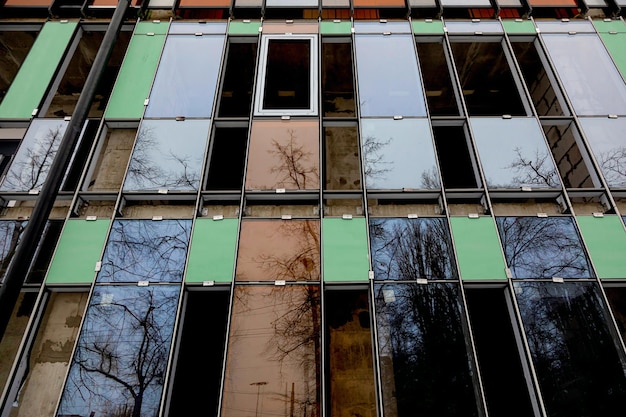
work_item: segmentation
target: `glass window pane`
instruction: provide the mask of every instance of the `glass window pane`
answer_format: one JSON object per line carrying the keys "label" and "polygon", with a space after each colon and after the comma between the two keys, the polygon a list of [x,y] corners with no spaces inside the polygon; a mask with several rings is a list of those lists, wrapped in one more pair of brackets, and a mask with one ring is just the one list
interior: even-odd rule
{"label": "glass window pane", "polygon": [[626,118],[611,119],[605,118],[579,118],[587,140],[599,166],[609,187],[613,188],[626,188],[626,134]]}
{"label": "glass window pane", "polygon": [[273,281],[277,280],[296,281],[316,281],[320,279],[320,226],[319,221],[313,220],[248,220],[244,219],[241,224],[238,256],[237,260],[236,281]]}
{"label": "glass window pane", "polygon": [[64,120],[42,119],[34,119],[31,124],[10,166],[5,178],[0,187],[0,191],[14,191],[23,192],[41,189],[46,179],[61,141],[69,122]]}
{"label": "glass window pane", "polygon": [[550,278],[554,277],[567,278],[593,278],[594,276],[572,218],[568,217],[551,217],[547,218],[533,217],[496,217],[497,224],[507,263],[513,278]]}
{"label": "glass window pane", "polygon": [[362,150],[365,167],[366,185],[367,189],[441,189],[433,141],[428,120],[424,119],[405,119],[401,120],[385,119],[362,119]]}
{"label": "glass window pane", "polygon": [[622,410],[626,397],[626,384],[625,371],[608,328],[608,315],[596,284],[589,282],[572,283],[530,282],[514,282],[514,287],[522,320],[548,415],[606,416],[615,414],[616,410]]}
{"label": "glass window pane", "polygon": [[180,116],[209,118],[212,114],[212,109],[224,41],[224,36],[208,36],[180,35],[178,36],[168,36],[161,58],[152,89],[145,117],[175,117]]}
{"label": "glass window pane", "polygon": [[0,102],[1,102],[27,56],[37,37],[38,32],[34,30],[27,30],[27,28],[19,26],[12,27],[8,26],[4,30],[0,30],[0,44],[3,45],[4,55],[0,57],[0,66],[3,70],[3,75],[0,79]]}
{"label": "glass window pane", "polygon": [[180,290],[177,285],[147,287],[115,286],[96,286],[90,301],[59,408],[57,416],[133,416],[144,417],[157,415],[164,381]]}
{"label": "glass window pane", "polygon": [[211,148],[211,152],[206,188],[208,190],[233,190],[240,191],[242,187],[244,179],[244,172],[248,139],[248,127],[217,127],[215,129]]}
{"label": "glass window pane", "polygon": [[433,126],[433,134],[436,146],[438,159],[441,170],[441,174],[444,187],[448,189],[477,188],[480,180],[478,171],[473,154],[473,148],[467,134],[465,126],[444,126]]}
{"label": "glass window pane", "polygon": [[361,190],[362,186],[357,128],[356,126],[333,126],[324,128],[324,142],[325,146],[324,165],[325,188],[328,190]]}
{"label": "glass window pane", "polygon": [[231,282],[234,268],[238,223],[238,219],[225,219],[217,221],[210,219],[196,219],[194,226],[193,235],[186,274],[186,282],[201,282],[206,281]]}
{"label": "glass window pane", "polygon": [[[170,25],[168,32],[169,35],[174,34],[195,34],[199,33],[204,34],[225,34],[227,26],[227,23],[209,22],[204,21],[200,22],[175,22]],[[168,43],[169,41],[171,38],[168,38]]]}
{"label": "glass window pane", "polygon": [[239,417],[243,415],[274,416],[284,415],[319,416],[321,401],[321,344],[320,291],[318,286],[293,285],[285,287],[261,286],[240,286],[235,288],[232,318],[231,322],[221,417]]}
{"label": "glass window pane", "polygon": [[97,282],[137,282],[141,281],[160,282],[180,282],[182,278],[191,231],[191,220],[164,220],[160,221],[144,220],[115,220],[112,225],[108,241],[102,261],[102,266],[97,278]]}
{"label": "glass window pane", "polygon": [[323,262],[324,280],[336,282],[343,281],[368,281],[369,261],[367,239],[367,226],[364,218],[354,218],[350,220],[345,220],[341,218],[324,218],[323,223]]}
{"label": "glass window pane", "polygon": [[[615,114],[626,115],[626,84],[619,73],[599,38],[594,34],[544,34],[542,37],[564,87],[575,110],[580,115],[604,115]],[[583,55],[586,59],[578,59]]]}
{"label": "glass window pane", "polygon": [[202,165],[210,124],[210,120],[188,120],[184,121],[166,120],[144,120],[139,130],[135,143],[124,185],[124,191],[157,191],[163,189],[172,191],[194,191],[198,189]]}
{"label": "glass window pane", "polygon": [[420,218],[416,219],[388,218],[371,218],[370,223],[370,237],[374,271],[376,280],[402,280],[458,278],[450,234],[446,220],[442,218]]}
{"label": "glass window pane", "polygon": [[413,38],[411,35],[356,35],[355,42],[361,113],[364,117],[372,116],[376,117],[393,116],[426,116],[426,111]]}
{"label": "glass window pane", "polygon": [[339,43],[331,42],[324,42],[322,45],[322,82],[323,108],[324,116],[329,117],[334,117],[355,116],[354,78],[353,76],[352,53],[351,42],[343,42]]}
{"label": "glass window pane", "polygon": [[249,43],[229,42],[225,66],[223,72],[223,80],[219,108],[219,116],[224,117],[249,117],[251,108],[254,77],[256,65],[257,43]]}
{"label": "glass window pane", "polygon": [[466,342],[465,328],[458,285],[450,283],[433,283],[426,285],[408,284],[376,284],[374,288],[376,305],[383,401],[384,414],[402,417],[425,415],[443,417],[474,417],[478,415]]}
{"label": "glass window pane", "polygon": [[417,47],[419,60],[424,80],[424,84],[430,114],[436,116],[459,115],[459,105],[453,84],[451,71],[447,55],[445,51],[443,42],[418,42]]}
{"label": "glass window pane", "polygon": [[624,261],[624,255],[626,252],[626,233],[623,228],[623,224],[618,216],[610,215],[606,215],[602,217],[586,216],[577,216],[577,221],[585,241],[599,278],[622,278],[626,277],[626,264]]}
{"label": "glass window pane", "polygon": [[253,122],[251,135],[245,189],[250,190],[274,190],[278,188],[293,190],[319,189],[319,126],[317,121],[294,120],[280,121],[263,120]]}
{"label": "glass window pane", "polygon": [[488,188],[519,188],[523,186],[528,186],[534,188],[557,188],[561,186],[557,170],[538,123],[535,119],[521,119],[471,118],[471,125]]}
{"label": "glass window pane", "polygon": [[99,144],[100,151],[93,159],[88,172],[89,174],[85,180],[85,187],[87,191],[113,192],[117,193],[122,185],[124,178],[124,170],[128,163],[130,157],[137,132],[137,128],[126,129],[110,128],[105,128],[99,140],[103,143]]}
{"label": "glass window pane", "polygon": [[407,21],[377,21],[355,20],[354,25],[355,33],[411,33],[411,27],[409,26]]}
{"label": "glass window pane", "polygon": [[21,236],[26,226],[27,222],[22,220],[7,220],[5,221],[0,221],[0,282],[2,282],[20,241]]}
{"label": "glass window pane", "polygon": [[448,33],[452,33],[456,34],[461,33],[468,33],[473,34],[477,32],[484,33],[503,33],[503,28],[499,21],[446,21],[445,26],[447,29]]}

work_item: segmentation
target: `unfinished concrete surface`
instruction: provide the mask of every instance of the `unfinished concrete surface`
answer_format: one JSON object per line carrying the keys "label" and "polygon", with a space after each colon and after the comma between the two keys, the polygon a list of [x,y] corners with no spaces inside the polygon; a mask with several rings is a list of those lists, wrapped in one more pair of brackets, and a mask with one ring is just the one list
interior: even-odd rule
{"label": "unfinished concrete surface", "polygon": [[0,344],[0,392],[3,391],[11,370],[13,362],[20,345],[27,325],[31,315],[33,306],[37,295],[36,293],[21,293],[15,305],[11,319]]}
{"label": "unfinished concrete surface", "polygon": [[352,127],[328,127],[324,128],[325,158],[324,166],[325,172],[325,189],[330,190],[358,190],[362,189],[358,140],[356,126]]}

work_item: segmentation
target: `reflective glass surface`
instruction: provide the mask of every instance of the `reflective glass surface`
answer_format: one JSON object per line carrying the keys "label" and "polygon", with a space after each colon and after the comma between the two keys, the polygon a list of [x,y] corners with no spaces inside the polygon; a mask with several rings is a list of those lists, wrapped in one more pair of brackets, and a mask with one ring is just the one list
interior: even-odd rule
{"label": "reflective glass surface", "polygon": [[324,170],[325,188],[328,190],[361,190],[362,186],[357,128],[356,126],[337,127],[333,126],[324,128],[324,143],[325,147],[324,162]]}
{"label": "reflective glass surface", "polygon": [[496,217],[497,224],[507,263],[513,278],[550,278],[554,277],[567,278],[593,278],[594,276],[574,223],[573,219],[569,217],[551,217],[547,218],[533,217]]}
{"label": "reflective glass surface", "polygon": [[40,190],[44,183],[68,124],[68,121],[47,119],[33,119],[12,161],[5,178],[0,187],[0,191],[19,191],[24,192],[32,190]]}
{"label": "reflective glass surface", "polygon": [[407,116],[425,116],[426,112],[418,65],[415,53],[414,41],[412,35],[357,35],[355,39],[358,84],[361,108],[361,116],[394,116],[398,115]]}
{"label": "reflective glass surface", "polygon": [[163,387],[179,294],[179,286],[132,287],[128,286],[96,286],[90,301],[59,408],[57,416],[121,416],[150,417],[157,416]]}
{"label": "reflective glass surface", "polygon": [[117,220],[113,223],[102,261],[102,266],[97,278],[97,282],[137,282],[141,281],[160,282],[180,282],[182,278],[191,230],[191,220],[164,220],[160,221],[144,220]]}
{"label": "reflective glass surface", "polygon": [[[490,33],[503,33],[503,28],[499,21],[446,21],[445,26],[449,33],[469,33],[474,34],[475,32]],[[445,2],[447,0],[441,0]]]}
{"label": "reflective glass surface", "polygon": [[321,338],[320,291],[318,286],[292,286],[285,287],[263,286],[239,286],[235,289],[226,366],[221,417],[258,416],[319,416],[321,400]]}
{"label": "reflective glass surface", "polygon": [[176,35],[167,38],[155,79],[145,117],[211,117],[213,102],[220,65],[224,40],[224,36],[210,36]]}
{"label": "reflective glass surface", "polygon": [[19,220],[9,220],[5,221],[0,221],[0,282],[2,282],[13,256],[14,255],[22,233],[23,232],[27,222]]}
{"label": "reflective glass surface", "polygon": [[371,189],[437,189],[441,188],[434,147],[428,120],[424,119],[405,119],[401,120],[385,119],[362,119],[362,148],[366,180],[366,188]]}
{"label": "reflective glass surface", "polygon": [[398,218],[371,218],[370,223],[370,237],[374,271],[376,280],[413,280],[421,278],[436,279],[457,278],[458,276],[454,260],[454,256],[449,229],[445,218],[420,218],[416,219]]}
{"label": "reflective glass surface", "polygon": [[320,222],[316,220],[243,220],[241,226],[236,275],[236,281],[273,281],[277,280],[296,281],[315,281],[320,279]]}
{"label": "reflective glass surface", "polygon": [[[604,115],[615,114],[626,115],[626,84],[617,70],[611,58],[599,37],[594,34],[579,34],[575,35],[563,34],[543,34],[543,39],[553,63],[577,114],[582,115]],[[586,59],[580,59],[581,55]]]}
{"label": "reflective glass surface", "polygon": [[166,120],[144,120],[138,132],[123,188],[126,191],[157,191],[163,189],[174,191],[194,191],[198,189],[202,165],[210,124],[210,120],[188,120],[184,121]]}
{"label": "reflective glass surface", "polygon": [[385,22],[373,21],[366,21],[360,20],[354,22],[355,33],[411,33],[411,28],[407,21],[389,21]]}
{"label": "reflective glass surface", "polygon": [[626,134],[626,118],[613,119],[597,118],[580,118],[579,120],[591,149],[609,187],[620,188],[626,188]]}
{"label": "reflective glass surface", "polygon": [[471,118],[471,125],[487,184],[489,188],[518,188],[522,186],[529,186],[533,188],[556,188],[560,187],[559,175],[538,123],[535,119]]}
{"label": "reflective glass surface", "polygon": [[548,416],[617,416],[623,411],[626,395],[626,380],[624,366],[621,362],[609,330],[608,314],[596,283],[586,282],[573,283],[529,282],[514,282],[514,287],[519,308]]}
{"label": "reflective glass surface", "polygon": [[383,401],[384,414],[401,417],[420,416],[455,417],[473,417],[478,415],[464,331],[464,322],[458,285],[450,283],[434,283],[423,285],[413,284],[376,284],[374,288],[376,308]]}
{"label": "reflective glass surface", "polygon": [[594,33],[595,31],[593,25],[590,21],[582,20],[571,21],[553,20],[552,21],[546,20],[538,20],[534,22],[539,30],[545,33],[552,32],[556,33],[558,32],[562,33],[575,32],[587,32]]}
{"label": "reflective glass surface", "polygon": [[211,22],[213,23],[201,22],[172,22],[167,33],[171,34],[194,34],[198,33],[207,34],[225,34],[227,25],[224,23],[219,23]]}

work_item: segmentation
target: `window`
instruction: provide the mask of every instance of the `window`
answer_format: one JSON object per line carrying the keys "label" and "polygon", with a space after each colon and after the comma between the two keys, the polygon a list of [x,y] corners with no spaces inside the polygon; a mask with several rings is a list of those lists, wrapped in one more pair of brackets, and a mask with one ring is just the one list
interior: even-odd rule
{"label": "window", "polygon": [[299,35],[294,36],[270,35],[263,37],[261,47],[261,59],[255,101],[255,115],[317,115],[318,109],[316,86],[318,77],[317,72],[317,35]]}

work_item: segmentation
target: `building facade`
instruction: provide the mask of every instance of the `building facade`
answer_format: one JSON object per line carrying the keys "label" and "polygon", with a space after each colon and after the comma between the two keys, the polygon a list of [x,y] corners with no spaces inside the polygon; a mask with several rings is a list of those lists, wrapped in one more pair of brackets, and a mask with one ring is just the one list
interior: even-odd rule
{"label": "building facade", "polygon": [[[265,0],[157,0],[131,3],[118,30],[114,26],[116,1],[6,0],[0,10],[0,252],[3,298],[11,282],[19,282],[19,293],[0,343],[1,417],[149,417],[164,416],[277,417],[479,417],[623,416],[626,403],[626,25],[621,14],[625,1],[529,0]],[[103,73],[84,107],[93,72]],[[75,123],[79,125],[67,155],[62,154]],[[34,247],[31,257],[20,255],[25,244]],[[42,232],[26,238],[39,220]],[[96,56],[109,45],[102,66]]]}

